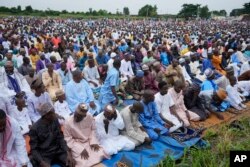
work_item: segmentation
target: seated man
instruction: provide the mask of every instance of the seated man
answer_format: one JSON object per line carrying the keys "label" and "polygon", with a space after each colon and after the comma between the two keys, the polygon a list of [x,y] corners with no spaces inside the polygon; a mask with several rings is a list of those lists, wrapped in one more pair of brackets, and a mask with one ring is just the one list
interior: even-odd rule
{"label": "seated man", "polygon": [[213,70],[209,68],[205,70],[204,74],[205,74],[207,79],[204,81],[203,82],[201,86],[201,91],[205,91],[210,90],[216,91],[218,90],[218,86],[215,82],[214,80],[215,78],[215,74]]}
{"label": "seated man", "polygon": [[68,70],[66,66],[66,63],[62,62],[60,65],[60,69],[57,70],[57,73],[60,75],[62,83],[63,88],[64,90],[67,84],[72,78],[72,76],[71,71]]}
{"label": "seated man", "polygon": [[185,127],[191,126],[189,120],[195,121],[199,121],[200,119],[200,117],[196,114],[195,113],[188,110],[187,109],[184,103],[183,90],[182,92],[183,86],[183,82],[179,80],[176,80],[173,87],[169,89],[169,93],[175,103],[175,106],[176,112],[180,118],[183,122]]}
{"label": "seated man", "polygon": [[110,155],[117,154],[119,151],[124,150],[132,150],[135,148],[135,144],[125,136],[123,136],[119,134],[119,130],[121,130],[125,128],[124,123],[122,118],[119,112],[113,106],[109,104],[103,109],[105,110],[95,117],[97,132],[97,136],[99,140],[101,145],[104,149],[107,154]]}
{"label": "seated man", "polygon": [[139,120],[145,129],[151,139],[154,140],[158,139],[159,135],[166,134],[168,133],[168,126],[161,118],[159,114],[157,109],[156,104],[154,101],[154,95],[152,91],[150,90],[145,90],[143,96],[142,103],[144,107],[144,112],[140,113],[139,116]]}
{"label": "seated man", "polygon": [[45,93],[45,88],[43,84],[41,79],[38,79],[32,82],[34,83],[31,84],[31,88],[35,90],[35,92],[31,94],[32,95],[28,98],[27,102],[29,115],[33,123],[35,123],[41,117],[38,111],[40,108],[42,104],[47,103],[52,103],[51,99],[48,93],[46,91]]}
{"label": "seated man", "polygon": [[122,132],[122,134],[126,136],[132,141],[136,144],[134,145],[137,146],[144,143],[148,144],[151,143],[151,140],[143,127],[139,121],[139,116],[137,115],[144,111],[144,108],[141,102],[135,102],[133,105],[129,106],[128,106],[121,111],[121,115],[123,119],[125,125],[125,129]]}
{"label": "seated man", "polygon": [[125,87],[126,94],[127,93],[129,94],[132,95],[135,100],[141,100],[142,93],[145,88],[143,76],[144,76],[144,72],[141,70],[137,70],[136,73],[135,77],[130,78],[127,83]]}
{"label": "seated man", "polygon": [[64,137],[60,129],[60,125],[56,117],[52,104],[48,103],[43,103],[39,111],[41,117],[32,127],[29,134],[30,134],[31,157],[31,161],[33,165],[34,166],[38,167],[39,166],[45,167],[50,166],[54,164],[58,164],[62,167],[66,167],[67,153],[67,146],[65,140],[64,142]]}
{"label": "seated man", "polygon": [[154,91],[154,93],[158,92],[158,88],[157,85],[158,87],[157,83],[158,84],[155,77],[151,71],[150,70],[148,65],[144,64],[142,67],[142,69],[144,73],[144,81],[145,89],[149,89]]}
{"label": "seated man", "polygon": [[65,91],[66,96],[66,100],[68,103],[69,107],[72,112],[75,112],[75,110],[80,103],[85,103],[89,105],[90,106],[89,111],[90,114],[94,115],[99,113],[100,112],[100,108],[98,104],[93,101],[95,101],[93,93],[88,83],[84,78],[83,80],[82,72],[78,69],[76,69],[76,70],[72,72],[73,78],[66,86]]}
{"label": "seated man", "polygon": [[72,116],[67,120],[66,121],[64,127],[65,128],[64,132],[64,136],[71,153],[73,157],[76,162],[76,167],[80,167],[84,166],[89,167],[99,163],[103,160],[103,158],[107,157],[102,147],[99,146],[99,143],[96,137],[96,130],[94,117],[88,113],[88,105],[81,103],[83,104],[79,104],[74,114],[74,116]]}
{"label": "seated man", "polygon": [[178,80],[182,81],[182,84],[185,85],[185,81],[184,77],[182,73],[182,70],[178,63],[179,63],[177,59],[173,59],[172,64],[167,67],[166,70],[165,74],[167,78],[167,83],[173,86],[175,81]]}
{"label": "seated man", "polygon": [[56,99],[55,94],[56,91],[62,89],[62,85],[61,78],[58,73],[54,70],[54,65],[51,63],[50,62],[47,66],[48,70],[44,72],[43,72],[42,76],[42,80],[46,90],[49,94],[52,100],[55,100]]}
{"label": "seated man", "polygon": [[39,77],[35,74],[35,70],[32,68],[28,68],[28,75],[26,75],[24,76],[29,85],[31,85],[32,82],[38,78]]}
{"label": "seated man", "polygon": [[134,76],[133,69],[132,71],[131,59],[131,55],[128,53],[127,52],[124,56],[124,58],[121,62],[121,66],[119,70],[120,70],[121,74],[121,77],[125,79],[122,80],[126,80]]}
{"label": "seated man", "polygon": [[1,108],[0,111],[0,143],[1,147],[0,152],[0,166],[3,167],[17,167],[15,166],[21,167],[25,167],[29,166],[29,160],[25,147],[25,142],[23,137],[21,133],[21,130],[17,122],[12,118],[6,115],[5,110],[4,112]]}
{"label": "seated man", "polygon": [[101,85],[100,76],[96,65],[95,64],[94,59],[90,59],[86,62],[88,62],[88,65],[84,67],[83,71],[84,75],[84,77],[89,83],[91,87],[92,88],[96,88],[100,86]]}
{"label": "seated man", "polygon": [[159,83],[158,86],[160,90],[156,95],[155,93],[155,102],[159,113],[161,118],[170,125],[169,131],[170,133],[173,132],[179,128],[183,126],[183,124],[181,121],[181,120],[178,115],[175,111],[175,104],[172,98],[168,93],[168,86],[166,82],[163,81]]}
{"label": "seated man", "polygon": [[[24,77],[15,69],[12,62],[11,61],[7,61],[5,64],[4,68],[0,68],[0,87],[1,93],[5,95],[7,97],[12,99],[17,93],[24,92],[27,96],[31,94],[32,93],[29,85]],[[12,101],[13,103],[15,102],[13,101]]]}

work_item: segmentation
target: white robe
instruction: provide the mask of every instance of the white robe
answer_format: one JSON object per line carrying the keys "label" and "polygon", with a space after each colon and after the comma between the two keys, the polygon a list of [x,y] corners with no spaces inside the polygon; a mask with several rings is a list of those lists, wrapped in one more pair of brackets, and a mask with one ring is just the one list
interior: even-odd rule
{"label": "white robe", "polygon": [[[14,119],[9,117],[12,130],[12,135],[9,141],[8,140],[7,151],[7,155],[8,159],[14,160],[17,164],[17,167],[21,167],[25,164],[29,166],[27,167],[32,167],[32,166],[29,162],[29,160],[26,149],[25,142],[25,141],[21,133],[21,132],[20,128],[18,124]],[[0,143],[4,142],[3,141],[2,135],[0,132]],[[1,159],[0,160],[0,166],[2,167],[9,167],[4,165],[2,166]],[[1,149],[0,148],[0,158],[2,155]]]}
{"label": "white robe", "polygon": [[177,117],[170,113],[170,107],[174,106],[175,104],[172,98],[169,94],[162,96],[159,91],[156,95],[155,93],[155,101],[158,112],[159,113],[167,120],[173,123],[174,124],[169,130],[170,133],[173,132],[179,128],[183,126],[183,123],[179,121]]}
{"label": "white robe", "polygon": [[187,72],[185,66],[179,66],[181,67],[183,76],[185,80],[186,81],[190,84],[192,84],[191,78],[189,74]]}
{"label": "white robe", "polygon": [[[67,101],[63,101],[63,103],[61,103],[58,101],[57,100],[54,104],[55,113],[56,113],[64,118],[65,120],[70,117],[71,112],[72,113],[70,109],[69,108]],[[64,120],[59,119],[60,124],[63,124],[64,122]]]}
{"label": "white robe", "polygon": [[96,121],[97,137],[100,142],[100,145],[104,148],[105,152],[109,155],[117,154],[119,151],[124,150],[132,150],[135,148],[135,144],[126,137],[121,135],[119,135],[119,130],[121,130],[125,128],[124,123],[122,118],[119,112],[117,111],[116,110],[117,116],[116,120],[113,120],[113,119],[109,122],[108,133],[106,133],[103,120],[105,119],[104,114],[103,112],[96,116],[95,119]]}
{"label": "white robe", "polygon": [[226,88],[226,89],[228,96],[227,98],[231,106],[233,106],[235,108],[239,107],[239,104],[243,102],[242,98],[240,98],[244,96],[239,92],[238,93],[238,89],[237,85],[233,86],[233,87],[230,85],[229,84]]}
{"label": "white robe", "polygon": [[125,60],[124,58],[121,62],[121,65],[119,71],[120,71],[123,76],[124,74],[124,78],[127,78],[127,76],[131,77],[135,75],[134,74],[132,68],[131,61],[125,61]]}
{"label": "white robe", "polygon": [[41,116],[38,111],[38,110],[42,104],[47,103],[51,103],[53,106],[53,104],[49,95],[46,91],[45,93],[44,93],[38,97],[33,94],[28,98],[27,102],[28,106],[28,110],[29,114],[30,117],[34,124],[39,118],[40,120]]}
{"label": "white robe", "polygon": [[250,94],[250,81],[238,81],[237,85],[240,90],[243,91],[242,95],[247,96],[249,96]]}
{"label": "white robe", "polygon": [[[4,96],[3,95],[6,97],[11,98],[16,95],[16,92],[13,90],[9,88],[9,83],[7,75],[4,68],[2,67],[0,67],[0,86],[1,94],[0,96]],[[30,88],[30,86],[24,76],[21,74],[15,69],[14,70],[14,74],[13,74],[19,86],[21,91],[25,92],[28,97],[32,92]]]}
{"label": "white robe", "polygon": [[249,70],[250,70],[250,65],[248,61],[247,61],[243,63],[240,70],[240,75]]}
{"label": "white robe", "polygon": [[33,125],[32,124],[30,117],[28,113],[28,112],[27,108],[23,108],[23,110],[21,111],[18,110],[16,105],[14,108],[15,109],[10,112],[10,116],[15,119],[18,123],[18,124],[21,129],[22,136],[23,135],[24,135],[28,133],[29,131],[29,126]]}

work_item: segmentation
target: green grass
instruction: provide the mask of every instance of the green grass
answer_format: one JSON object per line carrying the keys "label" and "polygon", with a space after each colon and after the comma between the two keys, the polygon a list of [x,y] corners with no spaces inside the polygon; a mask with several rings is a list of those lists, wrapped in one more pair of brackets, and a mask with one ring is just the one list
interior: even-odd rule
{"label": "green grass", "polygon": [[229,156],[230,150],[250,150],[250,121],[249,117],[239,119],[240,124],[245,130],[241,130],[229,127],[228,125],[222,125],[214,129],[209,129],[205,131],[204,139],[208,141],[211,145],[212,148],[199,150],[192,148],[186,151],[182,159],[177,161],[173,161],[168,157],[157,166],[160,167],[215,167],[229,167]]}

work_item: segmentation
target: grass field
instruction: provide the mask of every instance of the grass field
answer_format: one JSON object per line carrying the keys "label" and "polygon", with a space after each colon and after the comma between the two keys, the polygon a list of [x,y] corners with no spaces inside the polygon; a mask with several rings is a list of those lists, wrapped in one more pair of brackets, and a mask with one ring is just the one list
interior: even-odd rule
{"label": "grass field", "polygon": [[231,127],[230,124],[219,125],[215,127],[206,130],[204,134],[204,139],[210,143],[211,147],[208,149],[199,150],[192,148],[188,151],[186,151],[184,156],[181,160],[177,161],[173,161],[168,157],[157,166],[160,167],[215,167],[229,167],[229,156],[230,150],[250,150],[250,117],[243,117],[239,120],[239,124],[243,127],[244,131],[237,128]]}

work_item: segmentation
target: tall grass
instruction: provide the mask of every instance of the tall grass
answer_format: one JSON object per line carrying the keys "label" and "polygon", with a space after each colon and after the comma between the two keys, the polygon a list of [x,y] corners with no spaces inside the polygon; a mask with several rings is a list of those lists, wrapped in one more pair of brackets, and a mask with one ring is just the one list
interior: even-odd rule
{"label": "tall grass", "polygon": [[233,128],[228,125],[223,125],[216,129],[209,129],[205,132],[204,139],[209,141],[211,148],[198,150],[199,149],[192,148],[186,151],[182,159],[177,161],[174,161],[167,156],[157,167],[229,167],[229,156],[230,150],[250,150],[250,121],[249,117],[240,119],[240,124],[245,130],[241,130]]}

